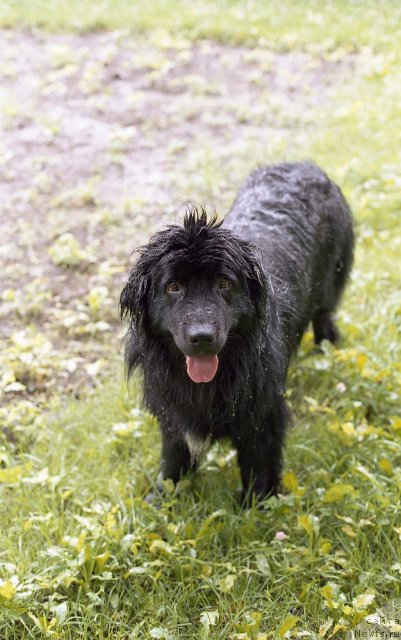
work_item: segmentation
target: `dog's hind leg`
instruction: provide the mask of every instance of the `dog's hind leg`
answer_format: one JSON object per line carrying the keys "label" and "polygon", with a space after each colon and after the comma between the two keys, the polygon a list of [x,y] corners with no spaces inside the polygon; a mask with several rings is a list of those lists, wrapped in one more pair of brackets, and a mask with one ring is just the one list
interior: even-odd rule
{"label": "dog's hind leg", "polygon": [[351,269],[353,258],[353,244],[354,242],[352,230],[350,227],[345,235],[340,255],[333,263],[333,267],[331,271],[328,275],[319,294],[319,307],[312,319],[315,341],[319,345],[324,338],[335,344],[340,340],[340,333],[335,324],[333,316],[340,300]]}
{"label": "dog's hind leg", "polygon": [[333,317],[340,300],[351,270],[353,259],[354,238],[351,220],[349,217],[348,225],[344,232],[340,246],[339,245],[337,255],[333,257],[332,264],[318,294],[319,306],[312,319],[313,326],[316,344],[320,344],[323,339],[327,339],[334,344],[339,341],[340,333],[335,325]]}
{"label": "dog's hind leg", "polygon": [[340,335],[339,331],[336,326],[333,319],[333,315],[331,311],[323,310],[319,310],[312,319],[315,343],[320,344],[324,338],[335,344],[339,341]]}

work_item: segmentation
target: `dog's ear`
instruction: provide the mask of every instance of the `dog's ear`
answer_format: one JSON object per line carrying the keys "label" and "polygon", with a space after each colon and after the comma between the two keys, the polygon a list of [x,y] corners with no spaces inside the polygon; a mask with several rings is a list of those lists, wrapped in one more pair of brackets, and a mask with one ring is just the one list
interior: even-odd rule
{"label": "dog's ear", "polygon": [[128,280],[121,293],[119,307],[122,320],[128,316],[137,330],[142,330],[144,320],[147,312],[147,301],[151,285],[151,277],[142,255],[137,263],[132,269]]}
{"label": "dog's ear", "polygon": [[243,258],[245,265],[244,273],[249,293],[254,305],[255,313],[255,317],[262,326],[266,325],[267,319],[268,287],[266,276],[263,269],[261,253],[251,243],[243,242],[242,244]]}
{"label": "dog's ear", "polygon": [[141,247],[136,251],[139,253],[139,258],[136,264],[131,271],[129,278],[120,296],[120,313],[122,319],[129,317],[131,322],[131,327],[135,328],[138,335],[144,332],[148,315],[148,304],[154,293],[154,283],[164,255],[168,252],[171,227],[159,232],[153,236],[148,244]]}

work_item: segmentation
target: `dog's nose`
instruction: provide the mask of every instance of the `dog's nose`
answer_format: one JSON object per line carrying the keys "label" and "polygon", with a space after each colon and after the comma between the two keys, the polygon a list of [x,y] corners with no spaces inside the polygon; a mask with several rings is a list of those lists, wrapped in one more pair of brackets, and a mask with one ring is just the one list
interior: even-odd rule
{"label": "dog's nose", "polygon": [[203,326],[190,327],[188,334],[189,343],[199,348],[206,347],[210,347],[215,341],[215,335],[212,328],[213,327],[201,325]]}

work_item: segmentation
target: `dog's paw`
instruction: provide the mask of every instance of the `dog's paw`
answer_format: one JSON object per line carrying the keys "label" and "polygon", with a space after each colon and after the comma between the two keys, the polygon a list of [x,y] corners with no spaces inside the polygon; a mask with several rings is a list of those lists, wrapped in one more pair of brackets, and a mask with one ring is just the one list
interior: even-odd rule
{"label": "dog's paw", "polygon": [[319,345],[324,340],[328,340],[333,344],[337,344],[341,337],[340,333],[333,320],[330,314],[322,314],[313,320],[314,335],[315,339],[315,344]]}

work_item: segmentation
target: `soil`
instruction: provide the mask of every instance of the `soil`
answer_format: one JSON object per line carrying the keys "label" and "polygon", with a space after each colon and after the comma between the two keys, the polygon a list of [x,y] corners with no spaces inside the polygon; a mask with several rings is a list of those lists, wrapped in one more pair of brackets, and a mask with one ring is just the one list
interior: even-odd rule
{"label": "soil", "polygon": [[[351,75],[354,62],[350,57],[330,60],[306,53],[275,53],[266,48],[231,47],[206,41],[195,44],[183,39],[134,38],[119,32],[84,35],[46,35],[35,32],[4,31],[0,33],[0,110],[3,128],[0,145],[0,262],[1,266],[0,299],[0,338],[3,349],[3,369],[25,386],[19,390],[8,387],[3,398],[64,388],[78,393],[83,384],[93,385],[98,365],[117,355],[123,330],[118,317],[118,297],[132,260],[131,254],[156,228],[181,218],[187,200],[200,202],[224,215],[242,179],[252,168],[281,154],[284,158],[301,145],[329,105],[333,91]],[[44,357],[36,343],[38,334],[50,342],[43,377],[22,370],[18,350],[31,349],[15,337],[17,333],[32,341],[34,357]],[[60,264],[58,239],[70,233],[81,253],[75,265]],[[88,294],[100,299],[89,303]]]}

